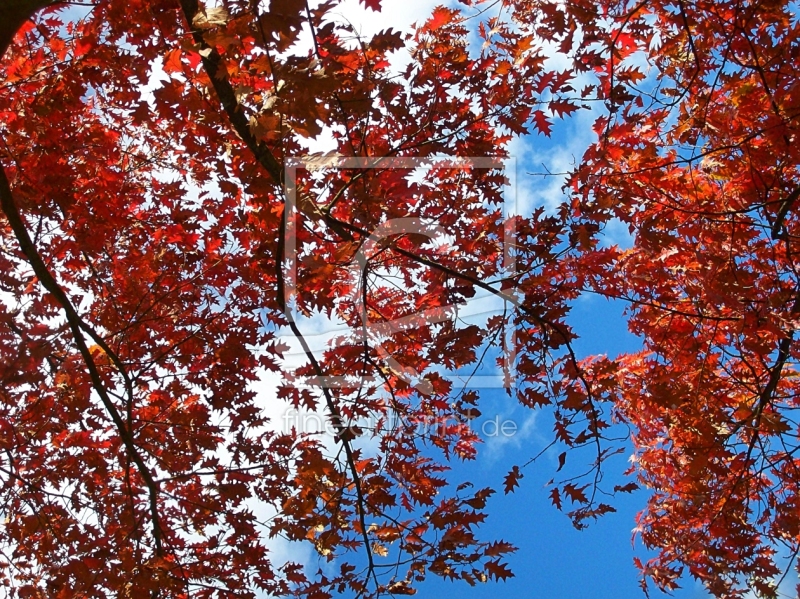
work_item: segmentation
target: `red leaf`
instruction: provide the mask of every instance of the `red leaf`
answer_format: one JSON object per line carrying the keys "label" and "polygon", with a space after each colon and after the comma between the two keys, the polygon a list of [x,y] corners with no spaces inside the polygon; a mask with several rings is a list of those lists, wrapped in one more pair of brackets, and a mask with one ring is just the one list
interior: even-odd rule
{"label": "red leaf", "polygon": [[394,51],[402,48],[405,44],[403,40],[403,35],[398,31],[394,31],[390,28],[381,31],[376,34],[369,43],[369,47],[380,52]]}
{"label": "red leaf", "polygon": [[581,487],[577,487],[571,483],[567,483],[563,488],[564,493],[569,496],[573,503],[587,503],[587,498],[584,491],[589,485],[588,484]]}
{"label": "red leaf", "polygon": [[621,486],[619,485],[614,485],[614,492],[632,493],[632,492],[640,488],[635,482],[631,482]]}
{"label": "red leaf", "polygon": [[538,131],[548,137],[550,136],[552,128],[551,124],[542,110],[536,110],[533,114],[533,120],[536,127]]}
{"label": "red leaf", "polygon": [[554,99],[549,104],[549,108],[560,117],[568,116],[577,110],[578,110],[578,106],[567,100],[559,99]]}
{"label": "red leaf", "polygon": [[507,494],[511,493],[519,484],[518,480],[522,478],[523,476],[520,471],[518,466],[514,466],[511,471],[507,474],[504,480],[504,493]]}
{"label": "red leaf", "polygon": [[502,541],[498,541],[493,543],[484,551],[484,555],[491,557],[497,557],[504,554],[509,553],[516,552],[517,548],[509,543]]}
{"label": "red leaf", "polygon": [[514,576],[513,572],[508,568],[507,564],[502,564],[499,559],[498,560],[490,561],[485,564],[485,569],[489,577],[498,580],[502,580],[504,581],[509,578]]}
{"label": "red leaf", "polygon": [[553,488],[550,493],[551,500],[553,504],[557,509],[562,510],[562,503],[559,491],[557,488]]}
{"label": "red leaf", "polygon": [[562,452],[558,457],[558,465],[557,472],[561,470],[564,467],[566,459],[566,452]]}

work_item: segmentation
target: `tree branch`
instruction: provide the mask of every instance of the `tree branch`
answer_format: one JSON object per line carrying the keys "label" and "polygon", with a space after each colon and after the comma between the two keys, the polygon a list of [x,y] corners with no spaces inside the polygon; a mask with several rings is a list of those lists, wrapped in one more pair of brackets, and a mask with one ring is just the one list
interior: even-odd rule
{"label": "tree branch", "polygon": [[162,550],[161,539],[162,535],[158,515],[158,487],[137,449],[132,435],[108,393],[103,382],[96,364],[81,331],[89,328],[77,312],[66,294],[50,272],[32,241],[14,201],[10,186],[4,168],[0,164],[0,208],[5,215],[21,249],[39,281],[61,306],[64,311],[76,345],[87,367],[94,388],[113,422],[130,458],[136,465],[148,489],[153,535],[157,554],[161,554]]}
{"label": "tree branch", "polygon": [[0,3],[0,56],[4,55],[19,28],[39,10],[47,6],[58,3],[56,0],[2,0]]}
{"label": "tree branch", "polygon": [[187,27],[191,30],[192,36],[199,49],[203,65],[225,112],[228,116],[234,129],[275,183],[279,185],[283,185],[283,168],[276,158],[265,144],[258,141],[250,131],[249,124],[242,107],[237,100],[235,92],[228,78],[228,73],[220,55],[217,50],[207,44],[201,31],[193,27],[193,20],[199,11],[198,0],[181,0],[181,6],[187,23]]}

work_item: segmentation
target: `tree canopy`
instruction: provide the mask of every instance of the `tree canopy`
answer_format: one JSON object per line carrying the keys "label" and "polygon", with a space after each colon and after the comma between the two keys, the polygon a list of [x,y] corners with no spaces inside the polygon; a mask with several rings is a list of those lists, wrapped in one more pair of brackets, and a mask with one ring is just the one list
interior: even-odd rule
{"label": "tree canopy", "polygon": [[[638,562],[643,582],[669,591],[686,570],[717,597],[775,596],[782,553],[795,557],[800,546],[798,348],[794,341],[800,311],[798,147],[800,33],[794,4],[777,0],[547,0],[473,1],[437,8],[409,34],[388,29],[366,39],[337,11],[338,1],[97,0],[87,4],[5,0],[0,10],[0,437],[1,580],[20,597],[249,597],[293,594],[307,597],[409,595],[431,574],[475,584],[511,576],[505,557],[515,547],[479,534],[493,489],[451,484],[447,462],[474,459],[480,439],[470,423],[480,412],[482,390],[448,375],[489,367],[516,401],[551,415],[559,465],[549,496],[580,527],[613,509],[613,495],[643,486],[649,494],[636,528],[655,558]],[[516,135],[550,135],[554,120],[592,110],[595,140],[567,177],[562,204],[513,215],[504,206],[504,160]],[[642,352],[617,356],[579,357],[569,306],[586,292],[626,302],[629,328],[643,340]],[[332,445],[302,430],[272,427],[258,381],[276,381],[276,396],[297,407],[324,411],[336,438]],[[308,574],[300,564],[275,562],[269,546],[275,536],[309,543],[333,567]],[[314,351],[300,323],[317,316],[348,326],[323,352]],[[630,444],[635,452],[628,484],[605,488],[601,475],[607,458]],[[488,294],[502,309],[464,321],[460,309],[478,294]],[[630,232],[629,246],[608,245],[602,231],[620,221]],[[330,135],[335,151],[310,154],[309,142]],[[505,477],[503,492],[512,492],[523,474],[517,466]],[[589,452],[590,472],[576,478],[569,469]],[[290,369],[292,348],[300,348],[302,365]]]}

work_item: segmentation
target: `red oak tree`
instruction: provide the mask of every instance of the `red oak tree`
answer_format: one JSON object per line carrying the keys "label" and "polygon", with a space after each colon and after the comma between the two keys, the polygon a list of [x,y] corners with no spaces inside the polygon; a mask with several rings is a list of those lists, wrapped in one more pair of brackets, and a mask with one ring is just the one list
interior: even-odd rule
{"label": "red oak tree", "polygon": [[643,353],[621,357],[609,371],[609,398],[620,418],[632,426],[638,479],[653,491],[638,523],[645,545],[659,550],[656,558],[641,566],[644,573],[665,589],[671,587],[685,566],[718,597],[740,597],[748,586],[763,596],[774,597],[784,557],[796,558],[800,539],[797,366],[800,351],[793,339],[798,321],[800,283],[794,243],[800,233],[796,207],[798,196],[800,89],[796,75],[799,54],[797,6],[787,2],[623,2],[608,7],[606,18],[613,53],[598,69],[601,92],[612,114],[594,125],[600,141],[588,150],[574,179],[574,216],[587,227],[619,217],[635,236],[631,249],[584,253],[585,285],[599,292],[631,302],[629,327],[646,340]]}
{"label": "red oak tree", "polygon": [[[614,450],[612,420],[629,425],[637,457],[631,472],[652,494],[638,521],[642,539],[658,556],[641,567],[645,578],[670,589],[685,566],[718,597],[739,597],[745,584],[773,596],[779,546],[796,553],[800,539],[793,331],[799,304],[793,244],[798,224],[795,152],[797,24],[786,2],[546,2],[535,0],[437,9],[408,37],[388,29],[366,40],[335,12],[336,2],[228,0],[207,5],[191,0],[98,0],[78,11],[43,0],[9,0],[0,9],[0,238],[0,416],[3,582],[22,597],[250,597],[262,593],[312,596],[411,594],[428,573],[475,583],[511,575],[502,558],[514,547],[477,536],[491,488],[449,487],[447,460],[474,458],[478,438],[468,424],[480,406],[478,390],[458,387],[446,373],[476,367],[497,347],[499,371],[523,405],[550,407],[559,444],[593,451],[593,478],[555,484],[551,498],[579,504],[570,514],[577,526],[614,508],[598,500],[602,492],[631,491],[635,484],[603,490],[598,472]],[[507,143],[532,128],[549,135],[552,120],[595,102],[605,107],[595,126],[597,139],[570,177],[569,196],[557,210],[505,217],[502,204]],[[588,291],[629,302],[630,327],[645,340],[639,354],[578,360],[568,319],[570,302]],[[274,431],[256,384],[265,371],[280,379],[277,396],[298,407],[324,410],[336,434],[333,447],[302,431]],[[272,563],[269,540],[276,536],[309,542],[333,567],[309,576],[300,564]],[[297,317],[316,314],[346,324],[349,331],[320,354],[312,351]],[[459,320],[459,307],[479,292],[492,294],[506,307],[486,319]],[[601,231],[613,218],[628,224],[634,241],[628,250],[602,245]],[[296,160],[323,130],[334,137],[336,154]],[[301,367],[287,369],[288,335],[303,352]],[[547,55],[562,52],[571,68],[550,69]],[[409,53],[401,74],[389,66],[394,52]],[[521,475],[516,467],[504,481],[508,493]],[[148,97],[156,65],[166,74]]]}

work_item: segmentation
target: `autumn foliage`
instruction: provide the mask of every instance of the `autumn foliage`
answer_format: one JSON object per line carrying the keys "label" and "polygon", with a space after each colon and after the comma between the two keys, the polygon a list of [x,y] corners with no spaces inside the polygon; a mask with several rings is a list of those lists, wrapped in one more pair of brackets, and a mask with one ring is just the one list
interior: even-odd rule
{"label": "autumn foliage", "polygon": [[[479,535],[493,489],[448,480],[448,461],[474,459],[480,441],[469,422],[479,412],[481,389],[461,388],[446,374],[488,363],[505,378],[512,400],[551,414],[559,457],[550,497],[580,528],[613,508],[613,496],[643,486],[650,492],[636,529],[655,557],[638,564],[644,580],[670,590],[687,571],[718,597],[741,597],[748,587],[770,598],[784,566],[777,557],[797,554],[800,538],[797,348],[793,340],[800,314],[800,277],[793,242],[800,235],[797,121],[800,110],[798,24],[788,1],[522,1],[439,7],[410,34],[389,29],[365,39],[337,12],[337,3],[169,0],[104,0],[72,8],[37,0],[9,0],[0,11],[0,498],[2,583],[20,597],[254,597],[264,593],[307,597],[410,595],[429,574],[476,584],[509,577],[510,544]],[[557,119],[593,109],[595,140],[568,177],[562,205],[508,217],[503,211],[504,159],[514,135],[550,135]],[[626,302],[630,329],[644,340],[642,352],[615,357],[579,357],[569,316],[571,302],[587,292]],[[281,400],[326,414],[336,440],[273,426],[265,402]],[[275,560],[269,546],[277,536],[310,544],[329,567],[316,572]],[[300,320],[319,314],[350,328],[323,352],[311,351]],[[631,442],[635,453],[628,483],[605,489],[600,475],[608,457]],[[504,309],[464,325],[458,309],[478,293],[493,295]],[[631,243],[621,247],[605,244],[602,231],[614,221],[627,225]],[[336,152],[308,157],[308,139],[331,135]],[[589,451],[590,473],[579,479],[565,472]],[[521,481],[517,466],[497,485],[509,494]],[[257,392],[264,379],[278,381],[273,399]],[[293,347],[304,357],[298,369],[288,367]]]}

